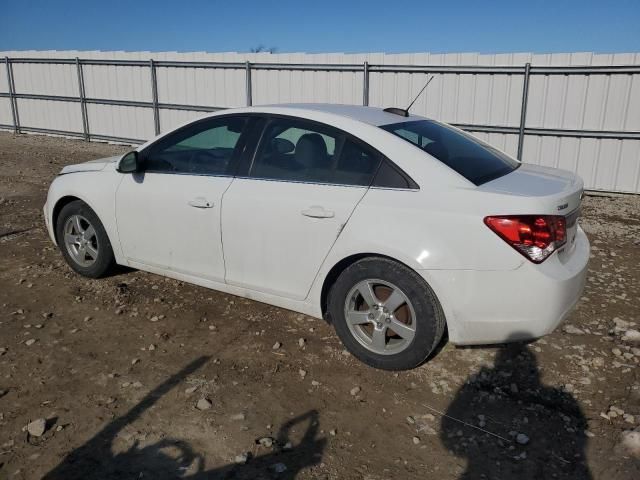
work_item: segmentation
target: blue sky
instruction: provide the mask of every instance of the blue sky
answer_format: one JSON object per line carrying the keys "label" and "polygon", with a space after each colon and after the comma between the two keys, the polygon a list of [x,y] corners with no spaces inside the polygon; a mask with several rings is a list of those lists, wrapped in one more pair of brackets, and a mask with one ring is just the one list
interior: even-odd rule
{"label": "blue sky", "polygon": [[276,48],[281,52],[515,52],[640,52],[640,0],[555,0],[465,1],[394,0],[378,1],[319,0],[277,1],[232,0],[220,1],[188,0],[176,1],[152,0],[82,0],[0,0],[0,50],[52,49],[99,50],[204,51],[247,51],[259,45]]}

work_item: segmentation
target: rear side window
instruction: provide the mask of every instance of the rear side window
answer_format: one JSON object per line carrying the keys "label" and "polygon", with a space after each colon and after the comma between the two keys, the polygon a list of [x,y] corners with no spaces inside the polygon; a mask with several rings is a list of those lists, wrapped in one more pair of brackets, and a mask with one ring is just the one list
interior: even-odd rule
{"label": "rear side window", "polygon": [[479,141],[472,136],[444,124],[430,120],[419,120],[388,125],[381,127],[418,147],[448,166],[473,183],[479,185],[505,175],[516,169],[521,164],[496,149]]}
{"label": "rear side window", "polygon": [[357,144],[350,139],[346,139],[341,150],[338,160],[337,160],[334,173],[335,183],[340,183],[353,185],[366,186],[370,185],[374,173],[378,166],[379,158],[377,154]]}
{"label": "rear side window", "polygon": [[412,179],[402,172],[396,167],[387,161],[383,161],[377,173],[373,183],[373,187],[400,189],[411,189],[415,190],[419,189],[418,185]]}
{"label": "rear side window", "polygon": [[369,186],[379,163],[379,155],[349,139],[341,132],[325,126],[292,119],[275,119],[268,124],[263,135],[250,172],[250,177],[286,181],[363,186]]}

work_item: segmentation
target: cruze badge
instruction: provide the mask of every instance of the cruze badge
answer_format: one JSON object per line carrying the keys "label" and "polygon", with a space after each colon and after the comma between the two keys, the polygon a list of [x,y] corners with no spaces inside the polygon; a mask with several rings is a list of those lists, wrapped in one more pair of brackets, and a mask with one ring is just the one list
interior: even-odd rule
{"label": "cruze badge", "polygon": [[557,208],[558,211],[566,209],[568,207],[568,203],[563,203],[565,204],[558,205]]}

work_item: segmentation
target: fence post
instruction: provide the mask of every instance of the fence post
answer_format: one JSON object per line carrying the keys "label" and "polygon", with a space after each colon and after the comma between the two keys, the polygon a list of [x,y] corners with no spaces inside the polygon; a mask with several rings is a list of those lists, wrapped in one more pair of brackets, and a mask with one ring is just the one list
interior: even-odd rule
{"label": "fence post", "polygon": [[522,160],[525,128],[528,98],[529,89],[530,69],[531,65],[528,61],[525,65],[523,83],[523,90],[521,108],[521,113],[519,130],[517,156],[518,160]]}
{"label": "fence post", "polygon": [[246,77],[245,75],[246,85],[246,106],[252,106],[252,90],[251,67],[251,63],[248,61],[246,61],[245,67]]}
{"label": "fence post", "polygon": [[154,60],[150,58],[149,63],[151,77],[152,99],[153,112],[154,118],[154,123],[155,135],[160,135],[160,121],[159,117],[158,96],[157,85],[156,68]]}
{"label": "fence post", "polygon": [[363,65],[363,106],[369,106],[369,66],[368,61],[365,61]]}
{"label": "fence post", "polygon": [[79,95],[81,107],[84,141],[90,141],[90,136],[88,120],[84,82],[83,71],[82,66],[78,57],[75,57],[76,63],[78,80],[79,90]]}
{"label": "fence post", "polygon": [[5,57],[6,70],[7,76],[7,81],[9,89],[9,97],[11,108],[14,133],[20,133],[20,125],[17,106],[17,101],[15,97],[15,86],[13,78],[13,73],[11,63],[8,57]]}

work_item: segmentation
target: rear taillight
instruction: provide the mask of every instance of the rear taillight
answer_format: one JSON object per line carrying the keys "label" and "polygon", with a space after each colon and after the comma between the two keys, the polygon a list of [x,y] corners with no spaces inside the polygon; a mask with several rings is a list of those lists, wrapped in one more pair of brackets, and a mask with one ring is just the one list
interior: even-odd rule
{"label": "rear taillight", "polygon": [[489,216],[484,219],[485,224],[499,236],[515,249],[534,263],[541,263],[566,242],[566,220],[564,216],[546,215],[508,215],[504,216]]}

